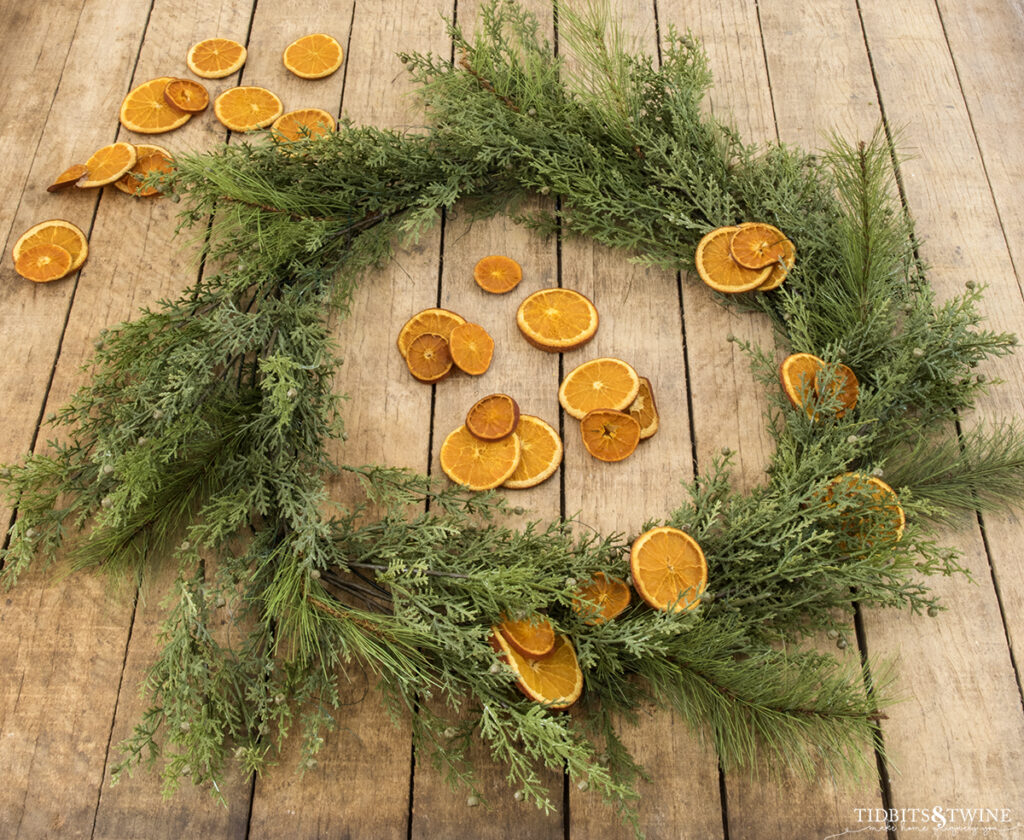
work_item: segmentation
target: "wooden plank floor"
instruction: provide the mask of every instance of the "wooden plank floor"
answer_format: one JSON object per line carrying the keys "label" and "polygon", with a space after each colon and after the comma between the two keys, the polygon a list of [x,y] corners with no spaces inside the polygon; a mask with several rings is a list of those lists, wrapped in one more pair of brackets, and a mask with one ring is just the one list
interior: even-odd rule
{"label": "wooden plank floor", "polygon": [[[118,127],[117,106],[129,87],[158,75],[187,75],[183,56],[191,42],[219,34],[248,44],[250,60],[238,75],[209,84],[213,94],[238,83],[269,86],[291,107],[319,106],[361,122],[398,127],[421,124],[397,50],[451,51],[441,14],[472,20],[481,0],[56,0],[42,5],[0,0],[0,31],[8,52],[0,68],[0,177],[7,187],[0,205],[0,349],[4,410],[0,425],[0,461],[11,462],[46,438],[40,422],[72,394],[99,330],[196,279],[193,255],[173,237],[175,205],[132,199],[116,191],[45,193],[51,176],[113,139],[142,140]],[[738,479],[747,487],[759,481],[771,449],[760,420],[765,398],[727,334],[770,343],[769,326],[755,317],[726,312],[690,279],[638,267],[593,243],[543,241],[499,218],[471,227],[453,217],[363,285],[337,335],[351,360],[339,376],[339,389],[360,396],[346,405],[352,438],[334,454],[350,461],[382,461],[437,472],[439,442],[477,395],[501,390],[517,394],[524,409],[558,425],[557,384],[569,360],[528,351],[511,324],[512,300],[485,299],[468,278],[472,264],[484,253],[508,253],[524,264],[523,294],[558,282],[592,296],[604,320],[590,351],[626,357],[653,380],[664,419],[658,437],[621,465],[595,465],[571,433],[559,476],[516,500],[543,518],[574,512],[598,528],[633,530],[681,502],[680,485],[725,446],[738,452]],[[593,796],[550,778],[559,810],[548,816],[515,802],[496,768],[483,774],[495,808],[473,808],[412,754],[408,729],[392,725],[365,679],[354,681],[344,713],[315,771],[297,777],[294,752],[256,781],[233,777],[225,789],[227,808],[192,788],[165,802],[158,781],[145,773],[110,787],[115,748],[142,711],[137,685],[155,650],[162,577],[158,572],[137,592],[112,592],[97,577],[31,575],[0,600],[0,838],[563,838],[603,840],[630,836]],[[821,147],[833,130],[853,139],[869,137],[880,120],[899,133],[908,158],[899,167],[900,194],[917,218],[932,282],[944,297],[972,279],[989,285],[985,308],[993,327],[1024,332],[1024,107],[1024,9],[1018,0],[653,0],[611,4],[640,49],[656,56],[670,26],[691,31],[706,45],[716,81],[708,106],[751,139]],[[790,840],[888,833],[888,837],[1024,837],[1024,718],[1019,667],[1024,651],[1024,525],[1019,514],[967,518],[948,540],[962,549],[975,581],[932,581],[951,609],[935,619],[872,611],[851,619],[849,655],[897,659],[901,698],[880,730],[889,757],[870,778],[834,785],[827,779],[772,784],[743,774],[722,775],[709,748],[669,714],[647,714],[627,739],[651,773],[639,811],[650,839]],[[391,338],[408,314],[438,302],[486,325],[499,342],[495,365],[481,381],[455,380],[434,391],[409,380]],[[29,225],[54,216],[74,221],[90,235],[91,258],[77,277],[37,287],[15,276],[8,252]],[[301,82],[283,70],[279,53],[295,36],[330,31],[348,48],[345,70],[318,82]],[[1024,415],[1024,358],[1019,355],[988,365],[985,374],[1006,380],[963,425]],[[209,112],[159,141],[174,151],[206,148],[230,138]],[[1005,822],[970,828],[948,809],[993,809]],[[552,39],[558,36],[550,0],[526,0]],[[879,809],[903,809],[892,827],[880,821]],[[949,822],[921,821],[939,807]]]}

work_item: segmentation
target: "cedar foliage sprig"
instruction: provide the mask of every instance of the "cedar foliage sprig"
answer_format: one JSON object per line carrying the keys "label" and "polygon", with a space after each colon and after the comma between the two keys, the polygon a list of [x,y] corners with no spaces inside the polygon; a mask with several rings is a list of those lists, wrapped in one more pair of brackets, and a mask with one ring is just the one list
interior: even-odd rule
{"label": "cedar foliage sprig", "polygon": [[[978,288],[939,305],[925,282],[910,221],[893,197],[890,148],[881,135],[855,147],[838,142],[823,160],[780,145],[756,150],[700,108],[710,79],[704,54],[690,36],[669,34],[660,62],[627,53],[601,11],[560,17],[560,61],[540,36],[534,19],[509,1],[486,4],[474,40],[452,26],[456,59],[405,55],[426,104],[430,130],[418,136],[343,123],[335,136],[291,144],[254,141],[179,160],[167,192],[187,202],[182,225],[200,230],[203,281],[101,335],[88,383],[56,418],[61,437],[8,470],[5,486],[18,515],[2,560],[7,584],[34,560],[66,551],[74,562],[143,578],[152,563],[169,563],[176,572],[158,658],[146,676],[151,706],[128,742],[118,776],[143,761],[160,761],[168,792],[186,779],[218,789],[231,762],[258,773],[297,727],[302,732],[302,767],[314,767],[326,731],[350,701],[342,688],[361,670],[375,678],[388,704],[449,779],[475,787],[475,742],[505,767],[511,785],[540,807],[552,807],[542,770],[555,769],[602,792],[635,825],[636,782],[642,775],[616,728],[643,703],[672,708],[713,743],[725,767],[749,766],[762,758],[806,772],[873,765],[871,747],[887,678],[795,646],[801,637],[822,631],[844,643],[852,592],[860,603],[936,612],[925,577],[960,572],[956,554],[933,541],[929,521],[1023,497],[1024,434],[1011,424],[956,437],[949,423],[989,385],[974,370],[985,358],[1008,352],[1015,339],[979,329]],[[343,315],[362,272],[389,259],[396,240],[414,241],[444,210],[489,215],[505,209],[536,230],[591,237],[647,263],[687,270],[699,237],[713,227],[749,219],[771,220],[797,243],[798,262],[780,291],[733,301],[768,314],[786,345],[853,366],[862,383],[859,406],[840,418],[824,403],[816,421],[777,398],[766,421],[777,443],[765,485],[744,496],[730,489],[726,455],[691,485],[691,502],[664,518],[696,535],[710,561],[709,589],[699,609],[683,615],[656,614],[638,602],[610,624],[587,625],[572,608],[571,592],[598,571],[622,575],[626,544],[621,536],[594,536],[570,522],[513,526],[501,497],[439,486],[423,476],[382,467],[330,463],[325,445],[343,435],[328,312]],[[584,716],[557,715],[519,697],[487,639],[499,616],[539,612],[571,637],[585,672]],[[844,521],[878,519],[871,500],[829,484],[843,472],[883,470],[913,521],[902,541],[852,545]],[[349,510],[330,506],[326,479],[338,470],[362,480],[363,502]],[[777,391],[772,351],[747,347],[767,387]],[[557,212],[524,211],[524,196],[560,194]],[[225,616],[234,627],[227,637],[214,629]]]}

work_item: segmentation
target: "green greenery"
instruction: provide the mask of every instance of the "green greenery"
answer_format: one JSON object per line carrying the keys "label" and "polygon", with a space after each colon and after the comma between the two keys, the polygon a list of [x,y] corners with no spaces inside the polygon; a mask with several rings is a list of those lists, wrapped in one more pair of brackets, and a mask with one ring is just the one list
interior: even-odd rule
{"label": "green greenery", "polygon": [[[185,779],[217,788],[230,761],[257,773],[298,727],[304,742],[302,766],[311,768],[342,703],[339,686],[358,668],[375,675],[389,708],[411,724],[416,744],[451,779],[476,791],[471,746],[481,740],[518,795],[550,809],[545,767],[599,791],[635,825],[636,781],[643,775],[618,734],[642,703],[671,708],[711,741],[726,769],[765,763],[803,771],[870,769],[888,676],[882,664],[854,666],[800,644],[811,634],[848,646],[852,603],[938,612],[927,576],[961,573],[956,553],[934,541],[935,523],[1024,497],[1024,435],[1017,424],[957,435],[954,421],[990,383],[974,372],[981,360],[1009,352],[1016,338],[980,329],[978,287],[940,305],[927,286],[910,220],[893,196],[891,149],[882,136],[817,157],[784,146],[752,147],[700,108],[710,80],[704,55],[692,38],[670,33],[659,62],[627,53],[607,15],[560,13],[560,60],[517,5],[500,0],[485,7],[473,41],[453,26],[456,65],[437,55],[403,56],[422,93],[430,131],[412,135],[343,123],[336,135],[282,145],[265,138],[183,158],[163,190],[184,203],[183,226],[194,228],[206,269],[199,283],[101,335],[91,365],[92,379],[55,418],[61,436],[3,473],[17,517],[2,559],[8,585],[31,563],[60,555],[140,581],[155,563],[177,568],[159,655],[144,685],[152,704],[129,741],[117,775],[148,759],[159,762],[168,792]],[[627,537],[589,533],[575,522],[514,524],[519,514],[495,494],[474,494],[399,469],[330,462],[325,445],[345,435],[332,379],[339,360],[325,320],[329,311],[344,313],[359,276],[435,225],[444,210],[482,216],[503,212],[542,232],[591,237],[647,263],[690,270],[698,239],[715,227],[755,218],[777,224],[796,244],[798,260],[781,289],[729,301],[769,316],[784,344],[827,360],[824,391],[839,362],[852,366],[861,383],[858,407],[842,414],[836,398],[822,397],[813,418],[776,395],[766,420],[777,444],[765,483],[747,495],[730,489],[727,452],[690,487],[692,503],[651,518],[684,529],[700,541],[709,562],[709,587],[698,609],[680,614],[656,612],[637,601],[614,622],[587,625],[572,608],[572,592],[599,571],[624,576]],[[572,641],[584,672],[583,715],[558,714],[520,697],[489,643],[492,623],[543,611]],[[847,472],[880,475],[895,487],[909,523],[901,540],[885,526],[886,511]],[[346,509],[330,502],[326,481],[337,471],[360,479],[365,501]],[[769,393],[779,394],[773,349],[745,346]],[[536,194],[561,197],[556,210],[538,211],[522,200]],[[235,625],[229,637],[213,629],[226,614]]]}

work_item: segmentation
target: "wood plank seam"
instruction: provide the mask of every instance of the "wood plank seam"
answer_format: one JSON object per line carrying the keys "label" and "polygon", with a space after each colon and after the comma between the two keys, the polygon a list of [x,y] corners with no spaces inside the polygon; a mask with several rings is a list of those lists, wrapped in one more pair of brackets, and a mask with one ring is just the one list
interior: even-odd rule
{"label": "wood plank seam", "polygon": [[760,4],[759,0],[754,0],[755,14],[761,43],[763,64],[766,77],[770,107],[772,115],[775,132],[776,142],[781,137],[778,122],[778,113],[775,106],[774,93],[771,81],[771,74],[766,42],[762,20]]}

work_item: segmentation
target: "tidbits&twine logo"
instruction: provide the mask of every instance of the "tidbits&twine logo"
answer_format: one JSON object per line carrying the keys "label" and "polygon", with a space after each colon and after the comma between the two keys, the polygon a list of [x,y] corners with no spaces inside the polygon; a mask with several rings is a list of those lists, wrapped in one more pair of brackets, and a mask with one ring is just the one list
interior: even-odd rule
{"label": "tidbits&twine logo", "polygon": [[863,832],[895,830],[901,832],[944,832],[966,834],[973,831],[973,836],[982,836],[987,834],[1018,837],[1017,830],[1022,828],[1009,808],[976,808],[934,806],[926,808],[854,808],[853,813],[857,825],[838,834],[830,835],[822,840],[832,840]]}

